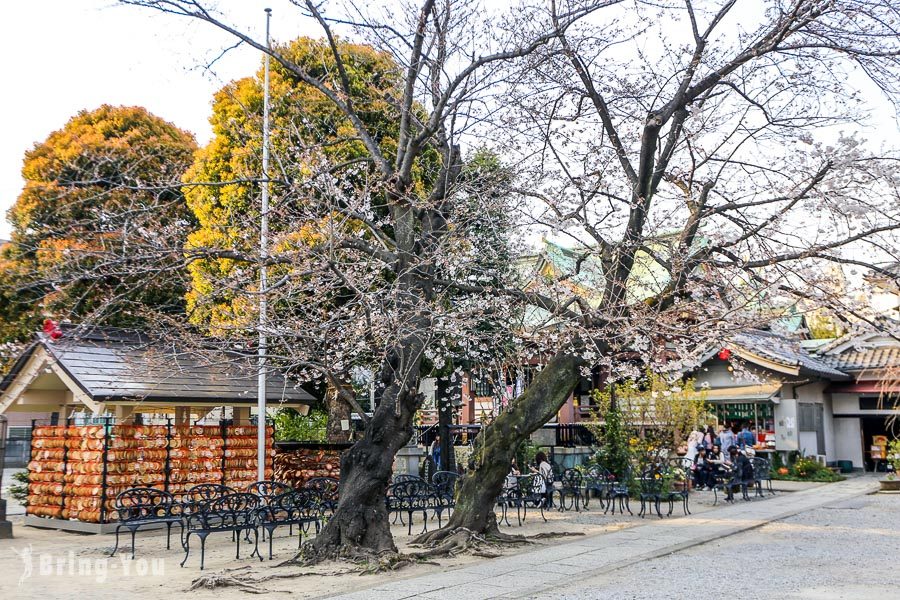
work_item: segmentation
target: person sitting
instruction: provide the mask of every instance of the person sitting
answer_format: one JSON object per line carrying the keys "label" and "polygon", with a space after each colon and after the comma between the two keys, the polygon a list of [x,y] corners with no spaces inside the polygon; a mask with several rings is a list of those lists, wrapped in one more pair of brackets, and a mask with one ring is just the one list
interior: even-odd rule
{"label": "person sitting", "polygon": [[730,460],[730,472],[732,476],[731,480],[733,485],[729,486],[727,499],[733,499],[733,487],[737,485],[741,486],[744,499],[749,500],[747,489],[753,479],[753,467],[751,462],[745,454],[741,453],[736,445],[732,445],[728,449]]}
{"label": "person sitting", "polygon": [[551,504],[552,491],[553,473],[552,467],[548,460],[544,452],[538,452],[535,457],[535,462],[537,466],[531,466],[531,472],[541,475],[540,482],[540,491],[544,496],[544,506],[548,508]]}
{"label": "person sitting", "polygon": [[707,452],[706,458],[710,465],[710,470],[708,478],[708,484],[710,487],[714,487],[717,479],[721,477],[725,473],[726,469],[725,461],[722,455],[719,444],[714,444],[711,450]]}
{"label": "person sitting", "polygon": [[513,458],[511,462],[510,469],[505,482],[504,487],[508,489],[512,489],[516,487],[517,483],[517,479],[521,474],[517,466],[516,458]]}
{"label": "person sitting", "polygon": [[712,489],[714,485],[713,472],[713,466],[709,461],[707,457],[707,452],[705,447],[699,446],[692,467],[694,478],[694,483],[698,490],[702,490],[706,488]]}

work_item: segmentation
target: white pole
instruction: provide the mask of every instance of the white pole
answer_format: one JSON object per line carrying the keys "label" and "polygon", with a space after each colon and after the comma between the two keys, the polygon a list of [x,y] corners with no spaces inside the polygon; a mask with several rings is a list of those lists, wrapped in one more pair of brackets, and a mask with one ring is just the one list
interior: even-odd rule
{"label": "white pole", "polygon": [[[270,57],[267,52],[264,57],[264,94],[262,148],[262,176],[260,240],[260,268],[258,352],[258,415],[257,419],[258,439],[258,481],[265,480],[266,454],[266,403],[267,399],[266,388],[267,379],[266,366],[267,336],[265,331],[267,312],[267,270],[266,266],[267,252],[269,197],[268,171],[269,163],[269,63]],[[266,48],[270,47],[270,29],[271,9],[266,8]]]}

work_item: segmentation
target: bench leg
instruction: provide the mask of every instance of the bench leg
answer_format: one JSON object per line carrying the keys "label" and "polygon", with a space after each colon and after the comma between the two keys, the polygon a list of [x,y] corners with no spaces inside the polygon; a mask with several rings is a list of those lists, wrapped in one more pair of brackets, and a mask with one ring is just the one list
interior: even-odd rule
{"label": "bench leg", "polygon": [[135,558],[135,540],[137,528],[131,528],[131,557],[133,561]]}
{"label": "bench leg", "polygon": [[189,530],[183,540],[183,547],[185,551],[185,556],[180,565],[183,568],[188,558],[190,549],[189,544],[189,540],[191,532]]}
{"label": "bench leg", "polygon": [[205,560],[205,540],[209,533],[203,532],[197,534],[199,535],[201,542],[201,561],[200,570],[204,570]]}
{"label": "bench leg", "polygon": [[116,528],[115,532],[116,540],[115,545],[110,555],[108,556],[112,557],[114,556],[118,548],[119,544],[119,536],[120,530],[122,526],[118,525]]}
{"label": "bench leg", "polygon": [[170,521],[166,523],[167,529],[167,542],[166,549],[169,550],[170,548],[170,544],[171,530],[172,522]]}

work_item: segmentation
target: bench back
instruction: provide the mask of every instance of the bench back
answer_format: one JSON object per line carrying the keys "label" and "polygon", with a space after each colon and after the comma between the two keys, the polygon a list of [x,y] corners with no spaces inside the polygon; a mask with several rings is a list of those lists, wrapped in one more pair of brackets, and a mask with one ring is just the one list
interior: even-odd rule
{"label": "bench back", "polygon": [[172,516],[173,508],[175,504],[174,496],[167,492],[153,488],[132,488],[119,493],[115,500],[115,507],[118,513],[120,521],[125,522],[143,520]]}
{"label": "bench back", "polygon": [[247,492],[260,497],[263,501],[267,501],[285,493],[291,491],[291,487],[283,483],[269,480],[264,480],[252,483],[247,486]]}

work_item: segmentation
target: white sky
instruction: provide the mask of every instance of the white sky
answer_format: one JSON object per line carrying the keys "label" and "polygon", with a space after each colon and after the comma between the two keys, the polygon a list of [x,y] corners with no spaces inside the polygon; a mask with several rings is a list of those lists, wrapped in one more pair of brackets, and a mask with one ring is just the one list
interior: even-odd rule
{"label": "white sky", "polygon": [[[138,105],[196,135],[201,146],[207,142],[211,134],[208,121],[213,93],[228,81],[252,74],[260,64],[259,52],[241,47],[214,65],[212,72],[204,66],[235,41],[203,23],[134,7],[116,5],[112,0],[17,0],[3,3],[3,14],[0,20],[0,76],[6,91],[0,95],[0,238],[8,238],[11,229],[4,216],[22,189],[21,169],[24,153],[66,123],[78,110],[95,108],[104,103],[115,105]],[[316,32],[311,23],[298,20],[298,10],[283,0],[224,0],[218,4],[235,22],[264,37],[265,7],[273,8],[272,37],[280,41]]]}

